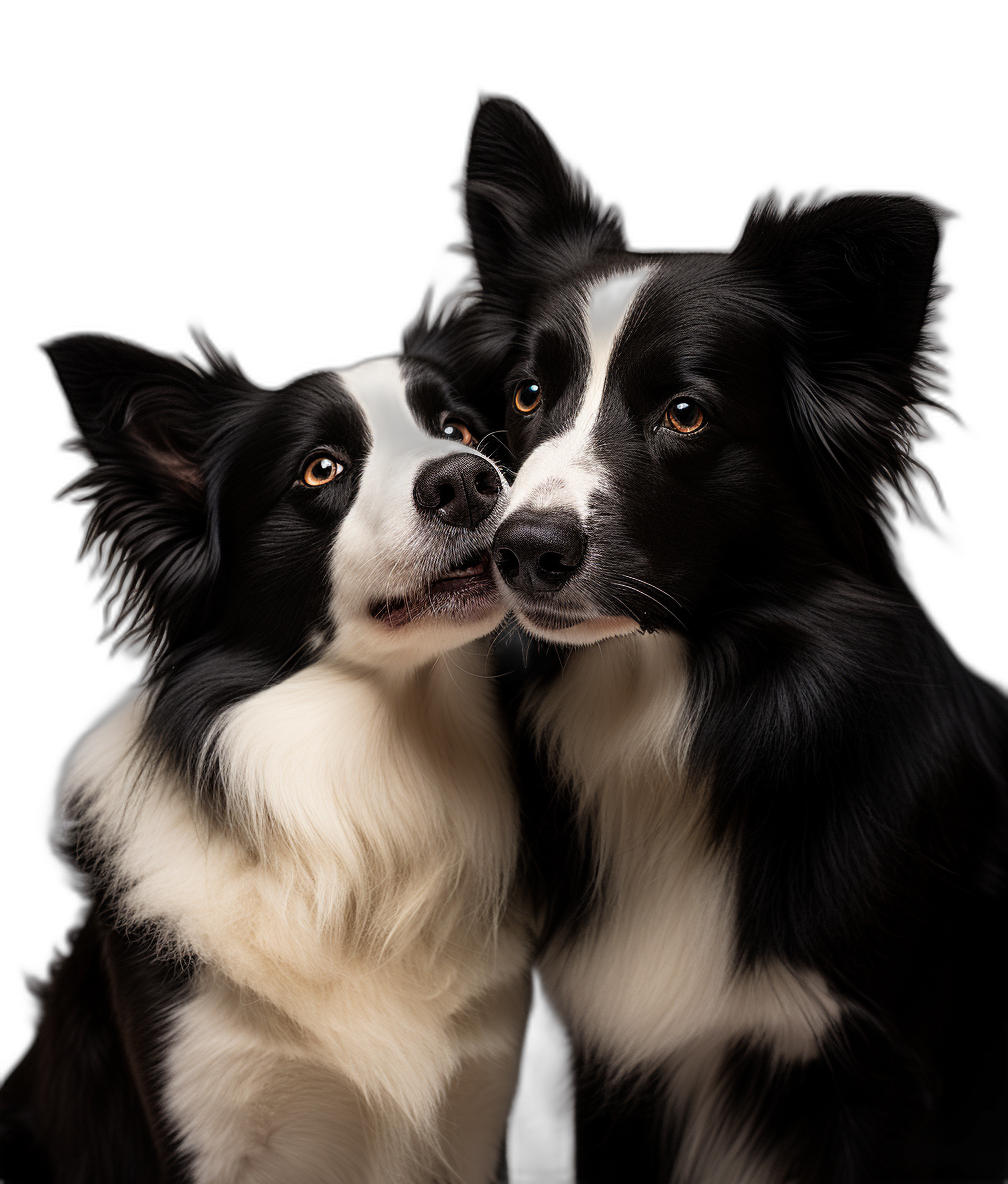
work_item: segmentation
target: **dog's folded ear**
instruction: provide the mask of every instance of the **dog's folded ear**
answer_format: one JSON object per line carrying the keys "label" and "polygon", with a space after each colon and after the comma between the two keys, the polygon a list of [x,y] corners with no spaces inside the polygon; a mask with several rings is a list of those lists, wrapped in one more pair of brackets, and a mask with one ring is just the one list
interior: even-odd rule
{"label": "dog's folded ear", "polygon": [[108,572],[109,603],[128,636],[144,640],[157,651],[169,634],[182,641],[202,617],[216,570],[217,545],[204,450],[218,422],[219,382],[196,366],[105,336],[81,335],[54,341],[45,346],[81,432],[79,444],[91,457],[94,465],[67,490],[92,503],[83,550],[96,546]]}
{"label": "dog's folded ear", "polygon": [[937,293],[934,283],[935,261],[940,239],[940,214],[925,202],[906,196],[852,195],[817,204],[781,209],[773,199],[756,206],[731,257],[756,280],[760,304],[765,300],[782,345],[786,408],[804,460],[821,495],[836,533],[851,554],[861,554],[864,515],[879,519],[885,512],[887,486],[912,505],[914,472],[923,471],[911,454],[912,442],[924,432],[923,408],[937,405],[927,392],[934,367],[927,353],[932,346],[925,328]]}
{"label": "dog's folded ear", "polygon": [[485,298],[495,309],[519,318],[537,282],[551,271],[569,272],[598,250],[622,250],[625,245],[618,212],[613,208],[603,209],[586,184],[566,167],[541,128],[521,105],[503,98],[490,98],[480,103],[471,134],[465,181],[465,208],[475,257]]}

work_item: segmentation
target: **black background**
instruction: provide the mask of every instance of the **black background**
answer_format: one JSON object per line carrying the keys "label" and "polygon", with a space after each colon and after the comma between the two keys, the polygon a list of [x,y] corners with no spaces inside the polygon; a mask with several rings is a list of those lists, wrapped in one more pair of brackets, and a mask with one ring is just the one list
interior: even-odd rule
{"label": "black background", "polygon": [[49,62],[18,112],[11,189],[17,211],[8,222],[9,298],[5,415],[7,455],[16,465],[8,490],[7,649],[8,776],[4,797],[5,987],[13,1001],[5,1010],[0,1067],[12,1060],[31,1034],[31,1014],[20,976],[41,973],[78,905],[45,844],[55,782],[70,745],[136,677],[136,666],[96,644],[102,617],[84,566],[76,562],[81,511],[52,499],[80,465],[60,449],[69,421],[36,343],[76,329],[102,329],[170,350],[187,348],[187,324],[199,324],[262,384],[277,384],[313,367],[342,365],[392,350],[432,280],[447,289],[465,270],[443,247],[463,237],[456,192],[471,111],[481,91],[510,93],[525,102],[605,200],[621,205],[634,246],[731,247],[753,199],[776,187],[786,198],[799,192],[881,189],[926,195],[957,214],[946,236],[943,274],[954,290],[943,306],[951,388],[964,428],[940,422],[942,442],[925,450],[949,505],[942,536],[906,531],[906,548],[917,590],[959,652],[985,674],[1008,682],[1001,571],[1004,536],[1003,393],[994,361],[1001,331],[990,280],[1001,253],[989,154],[974,140],[977,112],[985,109],[980,71],[956,85],[936,86],[916,60],[845,60],[842,65],[774,63],[756,51],[745,65],[710,56],[692,66],[648,63],[646,42],[633,54],[606,58],[605,30],[599,30],[598,63],[564,59],[564,53],[517,54],[509,65],[480,67],[481,46],[467,54],[418,51],[409,71],[345,44],[332,56],[288,60],[280,73],[268,56],[190,49],[168,65],[131,53],[129,66],[90,59],[69,72]]}

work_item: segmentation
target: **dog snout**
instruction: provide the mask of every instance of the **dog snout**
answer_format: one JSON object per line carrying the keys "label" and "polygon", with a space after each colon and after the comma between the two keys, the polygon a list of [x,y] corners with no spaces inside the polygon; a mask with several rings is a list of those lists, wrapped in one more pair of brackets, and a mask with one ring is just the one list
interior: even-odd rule
{"label": "dog snout", "polygon": [[425,465],[417,477],[414,487],[414,500],[421,513],[434,515],[450,525],[471,530],[491,514],[501,495],[502,483],[497,470],[487,459],[475,453],[458,452],[432,461]]}
{"label": "dog snout", "polygon": [[572,578],[583,562],[587,543],[586,535],[575,514],[553,511],[517,512],[506,519],[495,534],[492,551],[494,561],[505,582],[514,590],[529,594],[555,593]]}

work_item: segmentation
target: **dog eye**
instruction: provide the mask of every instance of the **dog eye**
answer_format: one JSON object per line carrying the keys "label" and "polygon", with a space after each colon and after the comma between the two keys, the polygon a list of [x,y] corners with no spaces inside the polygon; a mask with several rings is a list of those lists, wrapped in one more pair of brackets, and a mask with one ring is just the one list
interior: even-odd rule
{"label": "dog eye", "polygon": [[663,419],[663,424],[680,434],[692,434],[699,430],[706,421],[704,410],[696,400],[684,397],[679,397],[674,400],[665,411]]}
{"label": "dog eye", "polygon": [[474,434],[465,422],[456,418],[448,418],[443,422],[442,431],[445,438],[468,446],[474,444],[475,440]]}
{"label": "dog eye", "polygon": [[328,453],[320,453],[315,455],[308,460],[302,473],[301,480],[303,484],[314,487],[327,484],[339,477],[344,471],[344,466]]}
{"label": "dog eye", "polygon": [[529,379],[521,382],[516,386],[513,399],[513,403],[516,410],[523,415],[531,414],[539,406],[541,399],[541,386],[535,379]]}

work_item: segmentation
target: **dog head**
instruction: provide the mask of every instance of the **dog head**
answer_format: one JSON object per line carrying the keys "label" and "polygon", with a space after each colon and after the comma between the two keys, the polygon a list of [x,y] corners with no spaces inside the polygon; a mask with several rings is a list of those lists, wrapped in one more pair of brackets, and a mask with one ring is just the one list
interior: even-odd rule
{"label": "dog head", "polygon": [[692,630],[796,563],[835,560],[868,570],[883,566],[889,553],[880,526],[889,486],[912,497],[910,443],[922,426],[925,326],[939,236],[936,213],[925,203],[908,197],[853,196],[786,210],[769,201],[756,207],[731,253],[636,253],[626,249],[617,213],[604,209],[563,163],[531,116],[513,102],[495,99],[481,104],[473,129],[466,178],[466,207],[485,311],[510,351],[509,378],[504,393],[509,443],[521,466],[494,547],[496,569],[520,621],[541,637],[577,645],[638,628]]}
{"label": "dog head", "polygon": [[98,547],[110,570],[109,589],[125,632],[151,648],[153,681],[175,682],[199,670],[202,689],[214,683],[213,709],[329,655],[366,665],[412,668],[495,628],[505,612],[490,573],[489,546],[507,499],[507,483],[477,444],[492,426],[466,398],[467,375],[455,366],[457,339],[470,336],[461,317],[430,325],[423,318],[408,332],[406,353],[337,371],[309,374],[278,390],[261,389],[205,342],[203,364],[161,356],[124,342],[100,336],[69,337],[47,346],[93,464],[74,486],[92,505],[85,545]]}

